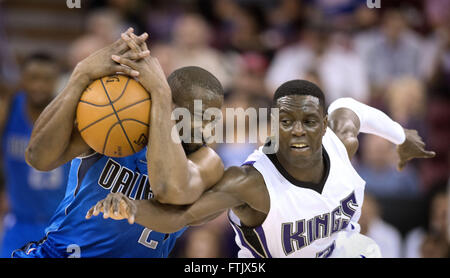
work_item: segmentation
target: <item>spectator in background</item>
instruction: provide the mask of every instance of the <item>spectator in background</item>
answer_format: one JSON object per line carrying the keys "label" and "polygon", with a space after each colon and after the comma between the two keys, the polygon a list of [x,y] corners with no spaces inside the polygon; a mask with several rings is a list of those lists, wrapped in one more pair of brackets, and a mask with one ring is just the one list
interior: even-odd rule
{"label": "spectator in background", "polygon": [[108,45],[105,40],[100,37],[88,34],[81,36],[73,42],[70,46],[68,50],[68,54],[66,58],[66,64],[68,71],[62,74],[58,83],[57,88],[54,93],[57,94],[63,90],[67,83],[70,77],[72,71],[79,62],[91,54],[100,49]]}
{"label": "spectator in background", "polygon": [[370,81],[375,91],[375,95],[385,89],[393,79],[399,78],[406,75],[418,78],[420,76],[421,42],[418,36],[408,27],[405,19],[401,11],[392,9],[386,11],[382,18],[381,27],[381,37],[377,42],[373,44],[368,54],[367,67]]}
{"label": "spectator in background", "polygon": [[171,61],[172,59],[171,54],[172,56],[172,49],[170,45],[170,44],[162,42],[156,42],[152,44],[152,56],[156,57],[158,60],[166,76],[166,77],[170,75],[172,67]]}
{"label": "spectator in background", "polygon": [[143,20],[145,23],[145,30],[149,33],[151,41],[156,41],[164,43],[169,43],[171,39],[171,35],[174,25],[177,20],[184,12],[178,1],[152,0],[154,1],[149,1],[148,7],[145,11],[145,19]]}
{"label": "spectator in background", "polygon": [[316,58],[322,56],[326,49],[328,42],[328,33],[320,26],[310,24],[303,29],[300,36],[300,40],[294,44],[280,49],[275,55],[269,66],[266,78],[266,84],[270,92],[274,92],[277,88],[287,80],[300,79],[305,79],[305,76],[310,72],[317,71]]}
{"label": "spectator in background", "polygon": [[447,191],[446,184],[444,183],[441,185],[437,185],[430,195],[429,216],[429,220],[428,227],[425,229],[419,227],[409,232],[405,240],[405,256],[409,258],[448,257],[450,256],[450,244],[448,236],[449,228],[448,215],[449,197]]}
{"label": "spectator in background", "polygon": [[13,88],[19,80],[19,71],[16,62],[9,45],[7,37],[4,31],[2,10],[0,5],[0,95],[4,93],[5,91],[13,89]]}
{"label": "spectator in background", "polygon": [[199,66],[209,71],[216,76],[223,86],[225,90],[230,86],[231,78],[231,74],[228,70],[232,68],[228,66],[227,61],[220,52],[209,46],[210,37],[211,35],[209,27],[201,16],[197,14],[190,14],[188,13],[181,16],[176,22],[172,31],[172,43],[170,49],[170,68],[166,69],[169,73],[178,68],[186,66]]}
{"label": "spectator in background", "polygon": [[364,103],[368,103],[370,95],[369,86],[369,82],[367,76],[367,71],[362,59],[355,50],[352,38],[347,30],[338,30],[332,34],[329,46],[320,63],[318,70],[323,86],[324,91],[327,95],[327,101],[330,103],[335,100],[342,97],[351,97]]}
{"label": "spectator in background", "polygon": [[412,166],[407,166],[400,172],[396,170],[396,162],[398,158],[396,156],[395,146],[389,142],[381,138],[371,135],[365,135],[362,146],[362,161],[356,168],[361,177],[366,181],[366,186],[365,191],[377,197],[397,197],[412,198],[419,195],[419,187],[417,174]]}
{"label": "spectator in background", "polygon": [[130,27],[133,27],[136,33],[143,33],[145,29],[145,14],[141,12],[146,8],[147,4],[146,1],[136,0],[108,0],[109,7],[115,11],[119,16],[122,23],[121,30],[124,30]]}
{"label": "spectator in background", "polygon": [[[10,47],[8,43],[7,37],[4,31],[4,14],[1,1],[0,2],[0,134],[4,127],[5,121],[8,115],[9,105],[9,98],[16,85],[19,78],[19,74],[15,60],[12,55]],[[8,210],[8,202],[5,190],[5,185],[3,172],[4,168],[3,162],[0,159],[0,239],[3,237],[3,221],[1,221]],[[2,248],[2,242],[0,241],[0,251]]]}
{"label": "spectator in background", "polygon": [[437,64],[443,62],[442,52],[448,52],[450,37],[450,1],[444,0],[429,0],[424,2],[424,12],[428,23],[432,29],[432,33],[428,38],[426,44],[426,48],[424,52],[424,74],[428,81],[432,77],[434,68],[436,69]]}
{"label": "spectator in background", "polygon": [[252,51],[257,52],[264,52],[266,49],[265,43],[262,36],[265,25],[263,13],[260,5],[254,4],[246,4],[248,5],[241,4],[236,14],[232,15],[233,21],[232,31],[230,35],[230,47],[231,49],[240,53]]}
{"label": "spectator in background", "polygon": [[61,92],[66,85],[72,71],[79,62],[96,51],[110,44],[119,37],[122,31],[128,28],[121,20],[121,16],[116,10],[109,8],[100,8],[89,13],[86,20],[85,33],[73,41],[68,48],[68,54],[65,58],[65,64],[67,71],[63,74],[61,76],[54,94]]}
{"label": "spectator in background", "polygon": [[192,258],[236,258],[239,249],[235,243],[234,239],[236,235],[229,223],[227,212],[223,212],[220,216],[213,220],[200,226],[190,228],[177,240],[177,244],[174,251],[171,253],[171,257]]}
{"label": "spectator in background", "polygon": [[60,71],[59,67],[52,57],[44,53],[35,53],[26,59],[23,66],[21,85],[23,90],[8,98],[8,113],[5,113],[6,117],[0,119],[1,133],[1,157],[3,162],[7,197],[10,205],[8,214],[3,219],[5,229],[0,252],[0,257],[10,257],[12,251],[21,247],[26,243],[34,240],[38,240],[44,236],[44,231],[58,204],[64,196],[70,165],[66,164],[49,172],[43,172],[36,170],[28,165],[25,160],[25,152],[32,130],[33,124],[41,112],[52,99]]}
{"label": "spectator in background", "polygon": [[4,23],[3,21],[4,17],[1,2],[0,0],[0,118],[5,117],[5,115],[1,115],[7,111],[6,103],[4,98],[11,93],[12,89],[13,91],[19,80],[19,71],[15,60],[9,45],[7,37],[4,28]]}
{"label": "spectator in background", "polygon": [[443,179],[449,179],[450,159],[450,150],[448,142],[450,142],[450,72],[450,24],[450,19],[446,17],[446,23],[439,28],[440,37],[440,41],[436,52],[435,61],[432,66],[427,84],[428,107],[426,117],[428,133],[428,143],[430,147],[436,150],[437,156],[426,163],[422,163],[422,177],[424,184],[426,190],[430,190],[434,184]]}
{"label": "spectator in background", "polygon": [[115,41],[117,37],[120,37],[120,34],[129,27],[124,24],[120,15],[116,10],[109,8],[102,8],[89,13],[86,22],[86,33],[99,38],[109,44]]}
{"label": "spectator in background", "polygon": [[233,82],[231,86],[231,90],[236,91],[240,93],[252,95],[267,99],[267,107],[271,106],[270,105],[270,101],[272,93],[268,91],[264,81],[265,76],[268,64],[267,60],[264,56],[254,52],[243,53],[243,54],[239,56],[236,63],[237,69],[234,75]]}
{"label": "spectator in background", "polygon": [[87,34],[75,40],[69,47],[67,60],[69,69],[71,70],[82,60],[91,54],[100,49],[108,45],[107,41],[98,36]]}
{"label": "spectator in background", "polygon": [[382,256],[386,258],[400,258],[402,250],[402,240],[400,232],[394,227],[384,221],[381,217],[380,211],[376,199],[369,194],[364,194],[364,201],[362,209],[362,213],[359,222],[361,229],[361,233],[373,239],[379,245]]}
{"label": "spectator in background", "polygon": [[186,258],[218,258],[225,257],[221,253],[220,243],[221,239],[217,233],[214,230],[206,228],[192,228],[188,233],[186,240],[186,245],[183,257]]}
{"label": "spectator in background", "polygon": [[262,33],[264,32],[265,20],[262,6],[265,3],[251,3],[251,1],[245,3],[237,1],[221,0],[217,0],[213,2],[212,10],[216,18],[217,24],[214,43],[217,47],[225,51],[231,51],[239,53],[250,52],[248,51],[262,52],[266,50],[265,42]]}
{"label": "spectator in background", "polygon": [[385,98],[388,108],[389,114],[393,119],[401,124],[405,128],[418,130],[420,134],[426,134],[425,124],[425,120],[426,104],[427,106],[424,83],[414,77],[405,77],[398,79],[392,81],[385,93]]}
{"label": "spectator in background", "polygon": [[[237,65],[239,66],[234,77],[233,82],[230,87],[230,91],[226,98],[222,110],[224,117],[224,123],[226,127],[227,113],[227,108],[241,108],[245,111],[249,108],[254,108],[257,112],[259,108],[269,108],[271,98],[264,82],[264,78],[267,66],[267,60],[261,55],[254,52],[242,54]],[[245,137],[246,142],[238,143],[234,143],[218,144],[217,151],[224,163],[225,168],[235,165],[241,165],[245,160],[249,154],[253,152],[255,148],[263,143],[262,141],[256,142],[249,142],[249,136],[252,131],[254,135],[260,131],[261,126],[257,127],[253,130],[249,129],[253,127],[248,124],[248,118],[246,118]],[[243,130],[239,130],[235,122],[234,129],[235,142],[239,132]],[[258,121],[270,121],[270,119],[263,119],[258,118]],[[266,131],[270,133],[270,126],[268,125]],[[266,138],[256,138],[263,141]],[[228,131],[224,130],[225,134]]]}
{"label": "spectator in background", "polygon": [[371,50],[374,45],[378,43],[382,36],[378,25],[380,16],[379,9],[368,9],[366,3],[363,3],[355,10],[353,27],[355,32],[354,31],[353,37],[355,49],[359,55],[362,59],[366,68],[370,66],[369,61],[369,55]]}
{"label": "spectator in background", "polygon": [[266,81],[268,87],[272,91],[287,80],[298,79],[306,79],[312,73],[316,73],[320,81],[321,86],[326,94],[329,103],[338,98],[343,97],[352,97],[363,102],[367,102],[369,95],[369,85],[366,70],[362,60],[353,48],[353,42],[346,31],[338,31],[331,34],[328,27],[320,26],[313,27],[309,26],[302,33],[302,38],[297,44],[281,49],[275,56],[268,70]]}
{"label": "spectator in background", "polygon": [[277,49],[284,45],[294,43],[297,38],[298,33],[297,31],[303,22],[306,12],[306,6],[302,1],[294,0],[282,0],[280,1],[274,1],[273,6],[266,8],[266,20],[268,23],[268,29],[263,35],[266,46],[271,49]]}
{"label": "spectator in background", "polygon": [[[237,123],[234,123],[234,138],[233,142],[237,142],[238,135],[243,136],[246,141],[241,143],[229,143],[217,144],[216,151],[222,159],[222,160],[226,169],[231,166],[240,166],[244,162],[248,155],[252,153],[258,145],[256,142],[248,142],[249,134],[251,132],[258,132],[250,129],[247,118],[246,119],[245,135],[242,130],[238,130]],[[228,126],[231,124],[225,121],[228,119],[226,109],[229,108],[241,108],[245,110],[250,107],[253,107],[251,102],[252,96],[238,91],[235,91],[228,95],[222,108],[224,119],[224,126]],[[232,135],[225,133],[230,130],[224,130],[225,139],[232,136]],[[232,121],[235,121],[234,117]]]}

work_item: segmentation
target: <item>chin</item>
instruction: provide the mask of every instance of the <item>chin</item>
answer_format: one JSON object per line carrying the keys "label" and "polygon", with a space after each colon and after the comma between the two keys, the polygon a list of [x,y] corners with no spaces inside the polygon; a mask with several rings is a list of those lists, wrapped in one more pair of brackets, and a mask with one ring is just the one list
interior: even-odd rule
{"label": "chin", "polygon": [[316,156],[317,158],[316,152],[312,152],[311,150],[306,150],[301,152],[295,151],[290,151],[287,156],[287,161],[291,164],[297,165],[301,165],[305,167],[307,167],[310,165],[314,164],[315,160]]}

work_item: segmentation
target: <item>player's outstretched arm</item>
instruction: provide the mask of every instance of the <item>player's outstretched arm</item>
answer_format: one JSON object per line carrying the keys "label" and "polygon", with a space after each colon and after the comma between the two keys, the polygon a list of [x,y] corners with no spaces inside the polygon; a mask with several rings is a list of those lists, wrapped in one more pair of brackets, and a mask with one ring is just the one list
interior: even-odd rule
{"label": "player's outstretched arm", "polygon": [[214,187],[207,191],[193,204],[181,206],[162,204],[154,200],[144,200],[138,201],[132,200],[120,193],[110,193],[105,199],[100,201],[87,212],[86,219],[95,216],[102,212],[104,218],[111,218],[116,220],[127,219],[130,224],[135,222],[153,230],[164,233],[171,233],[177,231],[186,226],[197,225],[213,219],[218,216],[222,212],[228,209],[245,204],[249,205],[256,210],[267,213],[269,209],[269,201],[264,199],[269,196],[261,191],[261,183],[255,175],[250,173],[243,167],[231,167],[225,171],[223,178]]}
{"label": "player's outstretched arm", "polygon": [[[140,73],[138,79],[145,89],[151,93],[152,107],[150,116],[149,141],[147,152],[149,179],[155,199],[162,203],[181,205],[190,204],[199,198],[202,193],[217,182],[223,174],[223,165],[221,159],[212,149],[204,147],[187,157],[177,134],[172,134],[176,123],[172,118],[172,93],[164,73],[156,57],[149,56],[137,62],[122,56],[115,55],[111,58],[119,64],[124,64]],[[123,33],[122,37],[135,52],[148,51],[145,43],[140,44],[136,43],[136,35]]]}
{"label": "player's outstretched arm", "polygon": [[360,132],[372,134],[379,136],[397,145],[397,149],[400,159],[398,166],[399,171],[403,168],[406,162],[414,158],[430,158],[435,156],[434,152],[425,150],[425,145],[421,138],[418,134],[416,130],[409,130],[404,128],[381,111],[350,98],[341,98],[331,103],[328,110],[329,116],[329,126],[341,140],[347,149],[350,158],[356,153],[358,146],[358,141],[357,136]]}
{"label": "player's outstretched arm", "polygon": [[108,46],[90,55],[90,56],[78,63],[71,76],[68,83],[61,93],[47,106],[38,118],[34,126],[32,134],[25,154],[27,162],[36,169],[46,171],[51,170],[69,161],[75,157],[89,150],[89,148],[82,139],[75,125],[75,118],[76,108],[81,95],[85,88],[93,81],[98,78],[120,72],[136,77],[137,73],[126,67],[114,63],[110,58],[112,54],[120,54],[125,53],[128,49],[127,45],[121,38],[119,40]]}

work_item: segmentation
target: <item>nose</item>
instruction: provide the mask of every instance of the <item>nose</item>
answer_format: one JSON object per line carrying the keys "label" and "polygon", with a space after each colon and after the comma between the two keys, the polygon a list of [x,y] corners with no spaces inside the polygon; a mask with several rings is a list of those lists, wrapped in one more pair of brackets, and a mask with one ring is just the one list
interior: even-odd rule
{"label": "nose", "polygon": [[301,122],[300,121],[296,121],[293,126],[292,131],[292,135],[299,137],[305,135],[305,131]]}

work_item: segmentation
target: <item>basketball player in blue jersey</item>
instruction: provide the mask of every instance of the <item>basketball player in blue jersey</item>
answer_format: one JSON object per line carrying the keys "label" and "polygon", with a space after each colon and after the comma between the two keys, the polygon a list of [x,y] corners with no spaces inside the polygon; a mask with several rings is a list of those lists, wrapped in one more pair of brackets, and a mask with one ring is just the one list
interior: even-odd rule
{"label": "basketball player in blue jersey", "polygon": [[[71,169],[65,198],[60,204],[49,225],[46,230],[46,236],[39,242],[33,242],[14,252],[12,257],[167,257],[183,229],[167,233],[155,232],[138,224],[130,225],[125,221],[102,220],[86,221],[85,216],[88,209],[112,192],[121,192],[133,200],[156,198],[162,203],[181,204],[188,204],[194,201],[207,189],[217,182],[223,174],[223,165],[217,154],[211,149],[203,144],[176,143],[171,138],[171,131],[175,123],[170,117],[174,106],[191,107],[194,99],[203,99],[204,108],[213,107],[221,108],[223,100],[223,90],[219,81],[210,73],[198,67],[187,67],[176,70],[166,79],[157,59],[150,56],[145,44],[146,34],[137,37],[129,29],[120,39],[111,45],[94,53],[77,65],[66,87],[56,99],[46,108],[37,121],[26,153],[27,161],[36,168],[42,170],[50,170],[71,160]],[[75,112],[81,93],[94,79],[121,72],[136,78],[151,95],[152,102],[150,124],[147,147],[133,155],[121,158],[108,157],[92,151],[81,138],[76,126]],[[133,60],[139,67],[139,72],[114,61],[112,57]]]}
{"label": "basketball player in blue jersey", "polygon": [[169,233],[186,226],[198,224],[213,218],[229,208],[229,219],[236,233],[235,241],[240,248],[238,257],[380,257],[379,247],[370,239],[360,234],[358,221],[363,201],[364,182],[352,167],[350,160],[358,148],[358,132],[374,133],[398,145],[397,151],[400,158],[399,170],[411,159],[434,157],[434,152],[424,151],[424,144],[416,131],[404,129],[382,112],[349,98],[337,99],[326,111],[324,94],[315,84],[302,80],[292,80],[281,85],[274,94],[273,105],[279,109],[279,146],[276,152],[268,152],[269,148],[262,147],[249,156],[243,166],[229,168],[217,185],[207,191],[191,206],[172,206],[159,203],[155,200],[134,201],[119,193],[111,194],[88,211],[87,219],[104,211],[113,219],[127,219],[157,231]]}
{"label": "basketball player in blue jersey", "polygon": [[43,172],[36,170],[28,165],[25,160],[25,150],[31,135],[34,122],[45,107],[53,98],[60,71],[56,62],[51,56],[45,53],[34,53],[25,59],[23,65],[21,85],[23,89],[10,96],[4,95],[2,107],[8,111],[3,111],[0,121],[1,153],[2,162],[6,184],[6,191],[10,206],[9,211],[3,220],[5,229],[3,237],[0,241],[0,257],[10,257],[12,251],[32,240],[39,240],[44,234],[44,230],[62,198],[63,200],[70,164],[65,164],[48,172]]}

